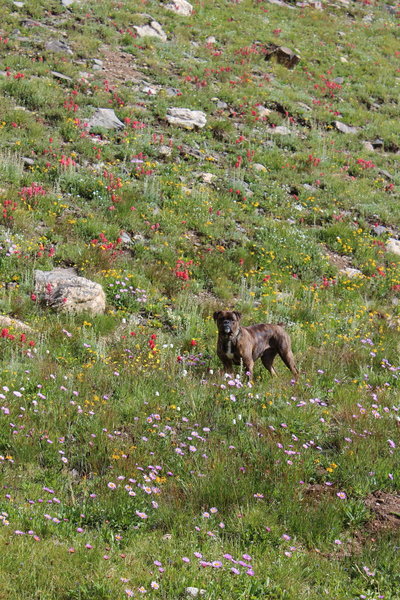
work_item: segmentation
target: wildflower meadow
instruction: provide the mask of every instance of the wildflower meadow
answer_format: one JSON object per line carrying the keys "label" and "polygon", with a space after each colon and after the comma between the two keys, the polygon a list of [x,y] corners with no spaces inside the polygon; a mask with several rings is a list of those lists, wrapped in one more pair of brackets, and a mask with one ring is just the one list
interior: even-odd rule
{"label": "wildflower meadow", "polygon": [[[400,596],[400,267],[399,155],[400,5],[392,0],[86,0],[0,0],[0,471],[0,598],[6,600],[121,600],[125,598],[231,600],[398,600]],[[300,376],[297,383],[279,359],[274,378],[257,361],[252,382],[240,367],[226,374],[217,356],[214,310],[240,310],[243,324],[280,323],[288,330]]]}

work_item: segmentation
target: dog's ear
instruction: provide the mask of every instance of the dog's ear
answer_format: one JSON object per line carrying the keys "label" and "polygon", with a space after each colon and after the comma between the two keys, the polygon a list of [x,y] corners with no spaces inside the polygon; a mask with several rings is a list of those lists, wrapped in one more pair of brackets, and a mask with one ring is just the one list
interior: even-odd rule
{"label": "dog's ear", "polygon": [[221,311],[215,311],[213,315],[214,322],[215,321],[217,321],[219,316],[221,313]]}
{"label": "dog's ear", "polygon": [[240,321],[240,320],[242,316],[242,314],[238,311],[233,311],[233,312],[235,315],[238,321]]}

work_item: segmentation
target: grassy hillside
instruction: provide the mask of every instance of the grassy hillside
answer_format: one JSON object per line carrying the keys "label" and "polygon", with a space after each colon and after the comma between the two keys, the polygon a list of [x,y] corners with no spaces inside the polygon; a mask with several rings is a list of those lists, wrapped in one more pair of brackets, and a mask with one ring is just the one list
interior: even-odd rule
{"label": "grassy hillside", "polygon": [[[259,0],[193,0],[193,14],[180,16],[158,0],[93,1],[30,0],[15,2],[0,0],[0,315],[1,381],[0,456],[2,483],[0,498],[1,598],[48,600],[120,599],[144,595],[167,600],[191,597],[186,588],[208,600],[256,599],[289,600],[398,599],[400,586],[399,335],[399,160],[400,6],[394,2],[338,0],[313,4]],[[279,377],[273,379],[258,362],[252,384],[241,371],[224,376],[216,354],[215,310],[233,307],[243,313],[243,323],[284,322],[302,375],[297,385],[281,361],[275,361]],[[107,298],[105,314],[56,312],[35,289],[35,270],[49,271],[56,267],[73,267],[78,274],[102,285]],[[190,130],[168,122],[171,107],[203,111],[207,124]],[[98,109],[113,109],[121,123],[116,130],[90,124]],[[158,21],[166,38],[139,37],[142,25]],[[301,59],[295,66],[282,63],[277,47],[288,47]]]}

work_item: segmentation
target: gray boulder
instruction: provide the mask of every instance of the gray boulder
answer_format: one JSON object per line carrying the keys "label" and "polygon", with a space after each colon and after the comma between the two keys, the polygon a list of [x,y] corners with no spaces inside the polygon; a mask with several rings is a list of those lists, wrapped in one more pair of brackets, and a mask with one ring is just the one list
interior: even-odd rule
{"label": "gray boulder", "polygon": [[0,315],[0,328],[12,328],[28,333],[33,333],[34,331],[30,326],[23,322],[17,319],[15,319],[5,315]]}
{"label": "gray boulder", "polygon": [[88,123],[89,129],[100,127],[106,129],[121,129],[125,127],[124,123],[119,120],[115,113],[113,109],[98,108]]}
{"label": "gray boulder", "polygon": [[352,134],[357,133],[358,129],[358,128],[353,126],[349,126],[344,123],[340,121],[334,121],[334,125],[336,129],[342,133],[348,134]]}
{"label": "gray boulder", "polygon": [[170,0],[168,4],[165,5],[165,8],[174,12],[182,16],[190,16],[193,11],[193,7],[190,3],[185,0]]}
{"label": "gray boulder", "polygon": [[49,51],[57,53],[61,53],[71,55],[73,54],[72,50],[66,42],[62,40],[51,40],[45,43],[45,49]]}
{"label": "gray boulder", "polygon": [[104,312],[105,308],[105,294],[101,285],[85,278],[77,275],[74,269],[70,268],[65,269],[61,268],[56,268],[52,271],[47,271],[35,270],[35,292],[40,300],[56,310],[62,312],[71,313],[88,312],[92,314],[99,314]]}
{"label": "gray boulder", "polygon": [[155,37],[160,39],[163,41],[167,41],[167,35],[163,30],[161,25],[157,21],[151,20],[150,23],[146,24],[142,26],[133,26],[140,38],[141,37]]}
{"label": "gray boulder", "polygon": [[393,253],[397,255],[400,255],[400,241],[394,238],[389,238],[386,244],[386,250]]}
{"label": "gray boulder", "polygon": [[167,112],[166,118],[168,122],[173,125],[177,125],[187,129],[202,128],[206,125],[207,121],[206,116],[202,111],[192,110],[184,108],[169,108]]}

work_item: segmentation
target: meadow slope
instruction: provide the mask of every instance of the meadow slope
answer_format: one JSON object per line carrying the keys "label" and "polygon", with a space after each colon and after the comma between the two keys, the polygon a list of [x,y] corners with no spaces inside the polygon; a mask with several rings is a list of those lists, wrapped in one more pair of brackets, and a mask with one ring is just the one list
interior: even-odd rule
{"label": "meadow slope", "polygon": [[[0,0],[0,341],[1,358],[0,410],[0,599],[95,600],[146,596],[168,600],[201,597],[208,600],[268,599],[273,600],[398,600],[400,587],[399,334],[400,251],[399,170],[400,4],[375,0],[335,0],[313,4],[260,0],[192,0],[192,14],[180,15],[158,0],[84,1]],[[216,352],[215,310],[232,307],[243,312],[243,323],[282,322],[290,334],[301,377],[296,384],[282,362],[275,361],[279,376],[274,379],[257,363],[252,384],[239,369],[230,376],[222,374]],[[56,310],[51,307],[51,285],[41,294],[35,287],[35,270],[50,271],[55,267],[68,268],[104,287],[107,308],[100,314],[66,312],[69,299]],[[169,121],[172,107],[203,112],[201,123],[191,129]],[[108,129],[92,120],[99,108],[114,111],[116,128]],[[279,47],[289,48],[300,60],[286,64]]]}

